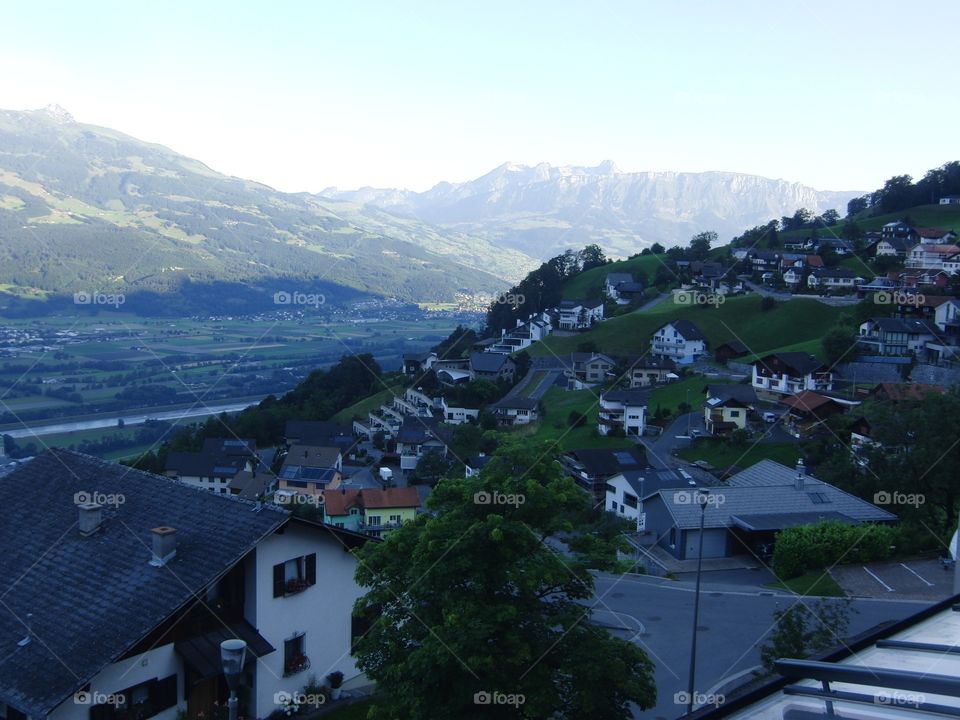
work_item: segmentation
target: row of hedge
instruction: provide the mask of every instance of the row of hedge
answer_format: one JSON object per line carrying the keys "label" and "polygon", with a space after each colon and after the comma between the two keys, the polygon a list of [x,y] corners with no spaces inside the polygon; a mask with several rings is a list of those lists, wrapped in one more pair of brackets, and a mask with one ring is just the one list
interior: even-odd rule
{"label": "row of hedge", "polygon": [[777,534],[773,559],[774,570],[781,580],[791,579],[812,571],[821,570],[842,563],[866,563],[890,558],[898,541],[899,529],[885,525],[867,525],[851,526],[835,521],[824,521],[819,523],[788,528]]}

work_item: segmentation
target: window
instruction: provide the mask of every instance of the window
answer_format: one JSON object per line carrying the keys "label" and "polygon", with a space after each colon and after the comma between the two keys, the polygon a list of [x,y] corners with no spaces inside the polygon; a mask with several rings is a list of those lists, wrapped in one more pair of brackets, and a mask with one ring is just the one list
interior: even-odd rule
{"label": "window", "polygon": [[367,524],[373,526],[377,526],[381,525],[381,516],[377,515],[371,515],[367,517]]}
{"label": "window", "polygon": [[738,410],[733,410],[729,411],[729,416],[732,418],[736,418],[740,416],[740,411]]}
{"label": "window", "polygon": [[634,495],[628,493],[624,493],[623,497],[625,505],[631,508],[637,508],[637,497]]}
{"label": "window", "polygon": [[316,583],[316,553],[292,559],[284,563],[280,563],[273,566],[273,597],[281,597],[301,592]]}
{"label": "window", "polygon": [[401,515],[397,514],[393,515],[389,515],[389,522],[392,524],[399,524],[401,521]]}
{"label": "window", "polygon": [[669,543],[671,547],[676,546],[676,528],[671,526],[669,538]]}
{"label": "window", "polygon": [[[152,717],[176,705],[178,694],[178,683],[177,674],[161,679],[154,679],[124,689],[111,694],[123,700],[118,704],[107,703],[90,706],[90,720],[113,720],[117,718],[134,718],[141,720]],[[17,716],[8,715],[9,720],[14,720]]]}
{"label": "window", "polygon": [[284,677],[293,675],[308,669],[310,666],[309,660],[305,652],[305,633],[299,633],[284,641]]}

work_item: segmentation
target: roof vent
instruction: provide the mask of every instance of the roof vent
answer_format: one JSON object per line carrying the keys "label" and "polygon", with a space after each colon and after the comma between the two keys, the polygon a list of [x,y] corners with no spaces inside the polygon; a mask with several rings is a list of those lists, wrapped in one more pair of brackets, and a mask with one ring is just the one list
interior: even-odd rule
{"label": "roof vent", "polygon": [[78,523],[80,534],[84,537],[89,537],[99,530],[102,524],[102,505],[93,502],[83,503],[78,505]]}
{"label": "roof vent", "polygon": [[151,566],[162,567],[166,565],[175,557],[177,549],[176,528],[165,526],[161,526],[152,529],[152,557],[150,561]]}
{"label": "roof vent", "polygon": [[797,461],[796,468],[797,473],[795,480],[795,486],[797,490],[802,490],[804,487],[804,480],[806,469],[804,463],[802,459]]}

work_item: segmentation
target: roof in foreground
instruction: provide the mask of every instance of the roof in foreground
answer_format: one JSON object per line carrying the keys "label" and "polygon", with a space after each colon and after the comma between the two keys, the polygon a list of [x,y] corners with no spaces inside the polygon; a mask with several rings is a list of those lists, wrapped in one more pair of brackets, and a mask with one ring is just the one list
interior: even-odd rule
{"label": "roof in foreground", "polygon": [[[4,560],[3,608],[0,612],[0,701],[36,717],[43,717],[180,608],[288,519],[286,512],[222,496],[189,487],[175,481],[70,451],[52,450],[19,467],[0,482],[0,553]],[[113,502],[104,506],[102,527],[90,537],[81,537],[77,525],[81,497],[97,494]],[[150,565],[153,527],[169,526],[177,529],[178,551],[165,568]],[[38,512],[37,497],[44,498],[42,512]],[[23,624],[29,613],[30,631]],[[31,642],[19,644],[29,634]]]}
{"label": "roof in foreground", "polygon": [[722,705],[697,711],[688,717],[700,720],[727,718],[739,720],[781,720],[788,718],[816,719],[830,717],[820,685],[825,680],[830,684],[833,717],[903,720],[956,717],[960,712],[960,656],[955,650],[960,644],[960,613],[956,604],[960,596],[955,596],[895,623],[882,625],[808,661],[788,661],[777,666],[784,674],[726,697]]}

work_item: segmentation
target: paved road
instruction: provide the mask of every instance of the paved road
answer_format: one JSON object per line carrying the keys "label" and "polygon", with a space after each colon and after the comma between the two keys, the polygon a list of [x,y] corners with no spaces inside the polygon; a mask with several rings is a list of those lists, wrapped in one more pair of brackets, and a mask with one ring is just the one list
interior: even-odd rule
{"label": "paved road", "polygon": [[[595,607],[603,613],[600,619],[608,626],[614,618],[621,618],[621,629],[610,631],[642,647],[654,663],[658,695],[657,707],[634,716],[642,719],[677,718],[685,709],[674,703],[674,694],[687,689],[694,593],[690,584],[639,576],[615,576],[600,574],[596,583]],[[750,588],[730,589],[729,582],[717,586],[706,580],[701,593],[698,640],[696,689],[700,692],[722,692],[731,680],[736,684],[747,681],[760,663],[759,650],[773,628],[773,613],[801,601],[797,596]],[[919,602],[854,599],[852,603],[849,634],[859,633],[884,621],[900,619],[921,610],[927,604]],[[640,635],[637,628],[641,626],[645,629]]]}
{"label": "paved road", "polygon": [[672,451],[688,446],[690,441],[686,439],[688,431],[698,430],[706,434],[702,412],[693,412],[679,416],[656,438],[644,438],[642,443],[647,450],[648,459],[654,468],[663,469],[686,465],[672,456]]}
{"label": "paved road", "polygon": [[785,301],[800,298],[814,299],[821,303],[833,306],[848,306],[857,304],[861,299],[854,295],[844,296],[796,295],[789,292],[774,289],[753,283],[753,281],[743,280],[744,284],[752,290],[765,297],[772,297],[778,300]]}
{"label": "paved road", "polygon": [[891,599],[918,599],[939,600],[952,594],[953,590],[954,573],[943,568],[938,560],[908,560],[858,565],[854,564],[839,566],[830,571],[831,575],[849,595],[857,597],[867,597]]}

